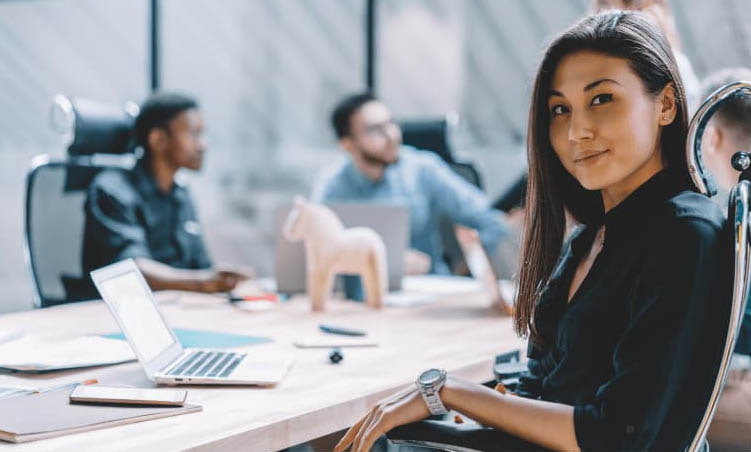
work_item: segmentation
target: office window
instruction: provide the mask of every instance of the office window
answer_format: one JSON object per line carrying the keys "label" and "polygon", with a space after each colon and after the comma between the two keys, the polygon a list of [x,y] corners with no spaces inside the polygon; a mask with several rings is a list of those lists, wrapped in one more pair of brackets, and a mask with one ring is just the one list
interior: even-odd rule
{"label": "office window", "polygon": [[2,210],[0,225],[0,285],[3,289],[0,298],[0,312],[31,307],[32,287],[23,252],[24,179],[32,156],[45,153],[61,158],[64,154],[59,139],[52,131],[49,124],[49,109],[54,95],[60,93],[72,96],[115,102],[140,99],[148,92],[147,47],[147,0],[80,0],[74,1],[41,0],[37,1],[0,1],[0,127],[0,203]]}
{"label": "office window", "polygon": [[545,37],[561,29],[581,15],[586,9],[582,1],[554,2],[520,2],[512,0],[480,0],[468,2],[457,2],[449,0],[380,0],[378,12],[378,91],[399,118],[436,117],[453,111],[458,114],[459,124],[451,136],[452,147],[463,156],[476,162],[482,174],[489,196],[495,196],[523,171],[525,164],[524,147],[530,80],[534,74],[538,57],[545,44]]}
{"label": "office window", "polygon": [[[490,195],[498,194],[511,176],[525,166],[524,143],[531,88],[536,69],[545,47],[552,38],[589,11],[592,2],[588,0],[545,1],[479,0],[460,2],[449,0],[378,0],[378,16],[377,86],[379,92],[398,117],[420,117],[440,115],[452,110],[459,114],[460,126],[453,138],[454,147],[478,162]],[[742,0],[728,0],[719,8],[714,3],[697,0],[670,1],[682,47],[700,78],[722,67],[751,64],[751,12]]]}
{"label": "office window", "polygon": [[208,146],[204,171],[189,178],[214,260],[253,264],[260,275],[269,275],[272,269],[273,247],[272,215],[275,206],[292,198],[295,193],[307,194],[318,170],[343,154],[336,146],[329,122],[330,109],[345,94],[364,89],[364,0],[279,1],[275,0],[164,0],[162,4],[162,84],[165,89],[183,90],[199,97],[205,115]]}

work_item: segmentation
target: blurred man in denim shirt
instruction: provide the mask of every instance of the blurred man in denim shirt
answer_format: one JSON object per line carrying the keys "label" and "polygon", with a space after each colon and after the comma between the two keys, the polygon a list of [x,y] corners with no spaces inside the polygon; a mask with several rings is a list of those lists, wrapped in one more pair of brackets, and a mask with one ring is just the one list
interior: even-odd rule
{"label": "blurred man in denim shirt", "polygon": [[438,219],[440,215],[447,215],[454,223],[477,230],[480,242],[489,255],[494,255],[497,246],[508,230],[501,212],[491,208],[488,199],[478,188],[468,183],[458,175],[433,152],[420,150],[402,144],[400,127],[393,122],[389,109],[372,95],[365,93],[351,96],[341,101],[333,112],[332,121],[340,145],[348,154],[347,158],[329,167],[319,176],[311,197],[316,203],[351,201],[397,203],[408,207],[410,215],[410,249],[406,257],[408,273],[419,273],[420,269],[431,273],[450,274],[450,269],[443,259],[444,247],[441,241]]}

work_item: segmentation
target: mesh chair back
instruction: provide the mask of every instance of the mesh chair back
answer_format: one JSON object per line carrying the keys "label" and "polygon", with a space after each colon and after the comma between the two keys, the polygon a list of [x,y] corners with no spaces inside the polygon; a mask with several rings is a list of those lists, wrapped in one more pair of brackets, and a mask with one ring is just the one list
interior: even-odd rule
{"label": "mesh chair back", "polygon": [[28,254],[38,298],[37,305],[43,307],[61,303],[68,299],[62,277],[81,278],[81,254],[83,239],[85,191],[79,190],[66,190],[67,164],[60,162],[45,162],[34,167],[27,178],[26,233]]}
{"label": "mesh chair back", "polygon": [[[85,217],[84,208],[87,187],[95,175],[105,167],[71,160],[65,161],[51,161],[44,155],[33,160],[32,168],[27,177],[26,196],[26,252],[36,291],[36,306],[43,307],[89,298],[96,295],[87,275],[83,275],[81,261]],[[123,160],[123,164],[117,167],[130,167],[133,160]]]}

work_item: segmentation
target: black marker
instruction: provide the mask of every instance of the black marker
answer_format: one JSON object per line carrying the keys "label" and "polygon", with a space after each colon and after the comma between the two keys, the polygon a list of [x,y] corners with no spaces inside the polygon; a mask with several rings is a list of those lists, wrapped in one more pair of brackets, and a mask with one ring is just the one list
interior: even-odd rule
{"label": "black marker", "polygon": [[349,336],[365,336],[367,332],[360,330],[346,328],[330,325],[321,324],[319,327],[320,330],[326,333],[333,334]]}

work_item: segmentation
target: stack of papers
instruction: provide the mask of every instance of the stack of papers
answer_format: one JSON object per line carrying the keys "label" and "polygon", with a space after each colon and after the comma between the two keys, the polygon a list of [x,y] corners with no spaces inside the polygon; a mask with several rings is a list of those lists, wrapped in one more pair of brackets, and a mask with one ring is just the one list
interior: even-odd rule
{"label": "stack of papers", "polygon": [[0,344],[0,368],[26,372],[37,372],[88,367],[120,363],[135,360],[135,356],[127,342],[95,336],[68,337],[64,338],[28,334],[4,343]]}

